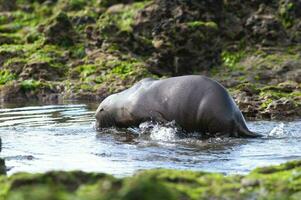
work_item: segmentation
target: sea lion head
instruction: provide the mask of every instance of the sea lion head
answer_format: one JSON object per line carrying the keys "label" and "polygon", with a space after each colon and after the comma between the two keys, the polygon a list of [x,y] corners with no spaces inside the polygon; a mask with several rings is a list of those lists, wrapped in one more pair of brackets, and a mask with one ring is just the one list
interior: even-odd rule
{"label": "sea lion head", "polygon": [[96,119],[96,123],[95,125],[96,129],[106,128],[111,127],[115,125],[116,106],[114,101],[115,95],[111,95],[101,102],[101,103],[96,111],[95,115]]}

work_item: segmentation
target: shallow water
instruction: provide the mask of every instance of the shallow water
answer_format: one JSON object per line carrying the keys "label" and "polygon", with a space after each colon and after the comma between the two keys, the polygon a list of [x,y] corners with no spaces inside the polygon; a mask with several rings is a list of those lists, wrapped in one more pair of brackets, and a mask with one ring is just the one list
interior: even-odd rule
{"label": "shallow water", "polygon": [[118,176],[127,176],[138,170],[156,168],[165,168],[199,170],[218,172],[229,174],[238,173],[243,174],[248,172],[256,167],[276,164],[295,159],[301,159],[301,120],[290,122],[279,122],[263,121],[249,122],[248,125],[251,130],[264,134],[265,138],[254,139],[217,138],[204,140],[197,139],[193,134],[184,138],[174,125],[161,126],[148,123],[142,123],[139,128],[123,130],[112,129],[98,132],[94,128],[94,111],[98,105],[76,104],[67,105],[23,106],[7,105],[0,107],[0,136],[2,140],[2,150],[0,157],[4,158],[10,174],[21,171],[32,172],[42,172],[52,170],[78,170],[104,172]]}

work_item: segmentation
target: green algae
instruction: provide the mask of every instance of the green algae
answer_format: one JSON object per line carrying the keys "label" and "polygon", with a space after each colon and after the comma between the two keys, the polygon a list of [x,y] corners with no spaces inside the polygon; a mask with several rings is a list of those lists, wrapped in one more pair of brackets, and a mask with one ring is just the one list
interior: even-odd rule
{"label": "green algae", "polygon": [[201,21],[194,21],[186,23],[188,26],[188,27],[192,28],[207,27],[214,29],[218,29],[218,26],[215,22],[211,21],[207,22]]}
{"label": "green algae", "polygon": [[7,70],[0,70],[0,85],[3,85],[11,81],[16,79],[16,75],[12,73]]}
{"label": "green algae", "polygon": [[292,14],[295,11],[296,7],[294,3],[292,2],[286,2],[282,0],[283,1],[280,1],[279,13],[282,24],[287,28],[291,28],[289,27],[293,26],[295,18]]}
{"label": "green algae", "polygon": [[130,177],[119,179],[104,174],[90,173],[86,173],[78,171],[70,172],[49,172],[42,174],[35,174],[21,173],[10,176],[11,177],[0,176],[0,199],[75,199],[79,200],[86,199],[92,200],[125,199],[168,199],[166,200],[181,199],[193,200],[202,199],[298,199],[301,191],[301,161],[291,161],[280,165],[258,168],[246,175],[230,175],[226,176],[218,173],[213,173],[162,169],[158,169],[142,171]]}
{"label": "green algae", "polygon": [[29,80],[25,80],[21,82],[21,89],[25,91],[28,91],[35,90],[41,86],[41,82],[39,81],[38,81],[31,79],[27,79]]}
{"label": "green algae", "polygon": [[237,52],[223,51],[221,55],[222,60],[225,66],[232,70],[235,70],[242,69],[242,67],[238,65],[239,61],[245,56],[245,52],[241,51]]}
{"label": "green algae", "polygon": [[104,29],[108,26],[116,25],[115,26],[120,30],[118,31],[132,32],[132,26],[134,22],[134,18],[138,11],[148,5],[150,1],[146,1],[142,2],[137,2],[127,5],[118,4],[121,7],[113,11],[104,13],[97,22],[99,28]]}

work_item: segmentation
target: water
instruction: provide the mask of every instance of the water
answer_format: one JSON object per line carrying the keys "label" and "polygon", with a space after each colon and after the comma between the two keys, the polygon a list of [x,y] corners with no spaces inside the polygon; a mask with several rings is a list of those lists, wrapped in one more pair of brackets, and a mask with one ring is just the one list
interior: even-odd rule
{"label": "water", "polygon": [[119,177],[133,174],[136,170],[158,168],[164,168],[198,170],[217,172],[228,174],[245,174],[256,167],[282,163],[289,160],[301,159],[301,121],[287,122],[277,122],[265,121],[249,122],[248,125],[251,130],[264,134],[265,138],[255,139],[215,138],[204,140],[198,139],[194,134],[183,137],[181,133],[172,123],[164,126],[148,123],[141,124],[139,128],[134,128],[123,130],[110,129],[99,132],[94,129],[94,111],[98,105],[76,104],[63,105],[29,106],[18,107],[9,105],[0,107],[0,136],[2,140],[2,150],[0,157],[4,158],[10,174],[21,171],[32,172],[43,172],[51,170],[79,170],[109,173]]}

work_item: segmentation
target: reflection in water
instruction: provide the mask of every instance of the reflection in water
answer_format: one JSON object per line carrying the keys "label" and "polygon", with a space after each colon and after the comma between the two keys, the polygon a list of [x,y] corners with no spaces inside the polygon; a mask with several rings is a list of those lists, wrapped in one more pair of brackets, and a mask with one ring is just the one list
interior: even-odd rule
{"label": "reflection in water", "polygon": [[24,107],[5,106],[0,109],[0,136],[3,148],[0,156],[6,159],[10,174],[20,171],[37,172],[52,170],[78,170],[105,172],[119,176],[129,175],[139,169],[162,168],[187,169],[195,170],[216,171],[224,173],[245,173],[258,166],[277,164],[289,160],[301,158],[301,134],[300,130],[301,121],[287,122],[274,122],[260,121],[247,123],[251,130],[261,133],[267,137],[259,139],[222,138],[200,139],[197,133],[184,135],[172,122],[164,126],[150,123],[143,123],[137,128],[121,129],[107,129],[97,133],[94,128],[94,112],[97,106],[96,104],[70,104],[68,105],[57,105],[37,106],[31,105]]}

